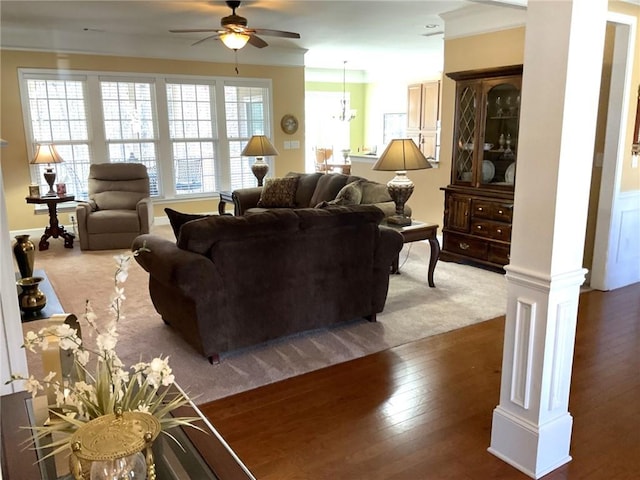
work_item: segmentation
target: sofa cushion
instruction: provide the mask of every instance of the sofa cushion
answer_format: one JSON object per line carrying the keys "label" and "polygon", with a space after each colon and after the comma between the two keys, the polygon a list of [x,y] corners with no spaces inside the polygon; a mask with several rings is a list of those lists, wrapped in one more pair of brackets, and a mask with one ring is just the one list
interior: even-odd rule
{"label": "sofa cushion", "polygon": [[299,178],[292,176],[293,177],[275,178],[266,179],[257,207],[271,208],[276,207],[295,207],[295,196]]}
{"label": "sofa cushion", "polygon": [[285,176],[298,176],[298,182],[295,199],[296,206],[300,208],[304,208],[312,206],[311,201],[314,192],[318,181],[324,174],[319,172],[313,173],[302,173],[290,172]]}
{"label": "sofa cushion", "polygon": [[348,176],[340,174],[325,174],[318,180],[317,185],[310,204],[311,206],[315,206],[321,202],[335,199],[340,190],[346,185]]}
{"label": "sofa cushion", "polygon": [[257,214],[246,215],[241,217],[212,215],[205,219],[188,222],[182,226],[177,244],[179,248],[209,256],[213,248],[220,242],[255,242],[260,243],[265,237],[286,235],[288,233],[292,234],[299,229],[299,218],[296,214],[294,209],[276,209]]}
{"label": "sofa cushion", "polygon": [[340,205],[344,206],[349,205],[357,205],[361,203],[362,195],[362,189],[361,185],[362,181],[356,181],[350,183],[346,185],[339,191],[334,200],[326,202],[330,205]]}
{"label": "sofa cushion", "polygon": [[185,213],[179,212],[170,208],[165,208],[164,210],[168,218],[173,231],[175,235],[176,239],[178,239],[181,228],[183,224],[189,221],[195,220],[208,217],[210,215],[200,214],[195,214]]}
{"label": "sofa cushion", "polygon": [[375,182],[369,181],[365,181],[361,183],[362,195],[361,204],[372,204],[390,201],[392,200],[388,192],[388,189],[386,185]]}
{"label": "sofa cushion", "polygon": [[111,210],[115,209],[126,210],[135,210],[138,202],[143,198],[147,197],[146,193],[125,191],[106,191],[104,192],[97,193],[92,196],[92,200],[94,200],[98,210]]}
{"label": "sofa cushion", "polygon": [[378,224],[383,220],[384,216],[383,211],[372,205],[351,205],[347,206],[329,205],[322,209],[299,209],[295,210],[300,220],[300,230],[310,230],[332,228],[340,226],[348,226],[355,227],[370,223]]}

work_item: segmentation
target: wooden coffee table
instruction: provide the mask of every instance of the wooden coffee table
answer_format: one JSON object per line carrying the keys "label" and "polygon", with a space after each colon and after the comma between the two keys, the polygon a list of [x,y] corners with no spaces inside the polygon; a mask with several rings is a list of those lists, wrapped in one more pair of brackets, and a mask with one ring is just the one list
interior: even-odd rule
{"label": "wooden coffee table", "polygon": [[[431,224],[412,220],[412,224],[407,226],[399,226],[387,223],[383,221],[380,226],[393,229],[399,232],[403,237],[404,243],[415,242],[415,241],[428,240],[431,250],[427,277],[429,286],[433,288],[435,287],[433,276],[435,268],[440,252],[440,246],[436,236],[438,227],[438,224]],[[397,257],[392,266],[392,273],[399,273],[399,262]]]}

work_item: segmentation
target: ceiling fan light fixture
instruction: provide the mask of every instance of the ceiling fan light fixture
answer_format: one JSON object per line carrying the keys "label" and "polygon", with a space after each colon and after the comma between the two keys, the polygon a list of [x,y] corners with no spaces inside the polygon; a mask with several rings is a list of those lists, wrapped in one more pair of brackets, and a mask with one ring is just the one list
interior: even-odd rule
{"label": "ceiling fan light fixture", "polygon": [[238,50],[244,47],[247,43],[250,37],[250,35],[244,33],[234,32],[227,32],[220,35],[220,38],[224,45],[233,50]]}

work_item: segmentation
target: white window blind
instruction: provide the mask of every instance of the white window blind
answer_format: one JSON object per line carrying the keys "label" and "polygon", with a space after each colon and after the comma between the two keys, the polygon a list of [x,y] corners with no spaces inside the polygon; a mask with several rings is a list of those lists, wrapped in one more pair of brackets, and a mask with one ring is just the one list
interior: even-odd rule
{"label": "white window blind", "polygon": [[[197,197],[209,198],[217,191],[256,186],[256,180],[249,168],[254,159],[241,156],[241,151],[253,134],[270,135],[272,122],[271,111],[271,84],[270,80],[180,76],[166,78],[161,75],[139,75],[131,73],[76,72],[63,74],[52,70],[20,69],[19,74],[28,149],[31,156],[37,142],[50,142],[55,144],[65,162],[55,165],[59,181],[66,183],[68,192],[80,200],[88,198],[88,171],[91,163],[135,161],[145,164],[149,172],[152,195],[160,198]],[[33,181],[45,187],[41,168],[33,166],[31,173]]]}
{"label": "white window blind", "polygon": [[216,164],[217,138],[214,138],[215,126],[215,105],[214,90],[211,85],[203,84],[167,84],[167,104],[170,136],[172,144],[172,153],[176,194],[197,193],[209,193],[217,191]]}
{"label": "white window blind", "polygon": [[[64,162],[52,166],[57,174],[56,183],[65,183],[69,194],[86,198],[88,173],[90,162],[90,153],[89,132],[86,108],[86,83],[84,79],[74,80],[54,79],[46,77],[42,78],[25,78],[27,94],[29,126],[27,138],[31,138],[32,148],[29,154],[34,155],[36,143],[53,143]],[[43,179],[43,175],[46,165],[32,165],[31,170],[32,181],[40,186],[42,191],[49,190]]]}
{"label": "white window blind", "polygon": [[231,185],[232,189],[256,186],[256,179],[251,171],[250,166],[255,159],[251,157],[242,157],[241,153],[252,135],[264,135],[271,137],[267,121],[270,117],[269,110],[270,103],[269,98],[269,90],[265,88],[243,86],[225,85],[224,92],[225,100],[226,128],[229,145]]}
{"label": "white window blind", "polygon": [[153,106],[155,102],[153,94],[153,84],[149,82],[144,83],[121,81],[100,81],[102,100],[105,137],[108,149],[108,162],[127,162],[142,163],[146,166],[150,181],[150,194],[156,197],[159,193],[157,157],[157,131]]}

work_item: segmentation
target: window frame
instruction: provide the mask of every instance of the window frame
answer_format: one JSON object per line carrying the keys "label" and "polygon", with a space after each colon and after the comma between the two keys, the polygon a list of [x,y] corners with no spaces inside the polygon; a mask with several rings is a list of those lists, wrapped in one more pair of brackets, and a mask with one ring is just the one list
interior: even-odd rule
{"label": "window frame", "polygon": [[[27,79],[70,80],[83,81],[85,98],[89,152],[89,164],[101,163],[100,159],[108,159],[108,144],[104,124],[104,117],[100,81],[127,82],[138,82],[149,81],[152,85],[152,106],[157,134],[158,195],[153,197],[154,201],[167,203],[179,201],[209,199],[221,191],[230,190],[232,185],[229,150],[229,142],[238,140],[227,137],[224,86],[262,88],[266,97],[263,107],[265,134],[272,137],[274,131],[273,80],[268,78],[237,77],[149,73],[96,71],[92,70],[69,70],[18,68],[20,98],[23,115],[27,160],[33,159],[35,141],[29,105]],[[169,136],[169,122],[166,85],[175,83],[198,84],[212,85],[213,105],[212,130],[217,142],[215,155],[216,159],[215,173],[217,189],[213,192],[178,194],[175,189],[175,174],[173,166],[172,140]],[[31,182],[42,184],[41,176],[37,166],[29,165]],[[270,166],[270,171],[274,171],[272,158],[264,158]]]}

